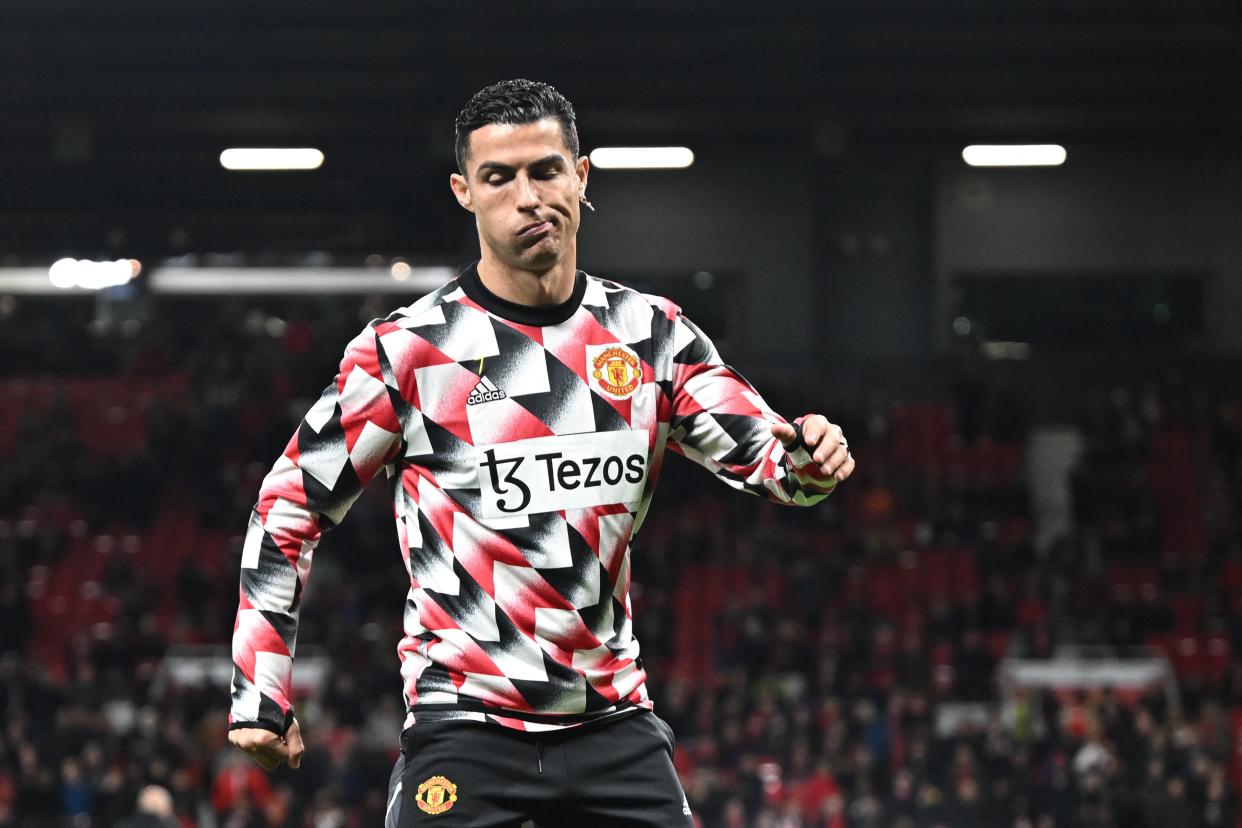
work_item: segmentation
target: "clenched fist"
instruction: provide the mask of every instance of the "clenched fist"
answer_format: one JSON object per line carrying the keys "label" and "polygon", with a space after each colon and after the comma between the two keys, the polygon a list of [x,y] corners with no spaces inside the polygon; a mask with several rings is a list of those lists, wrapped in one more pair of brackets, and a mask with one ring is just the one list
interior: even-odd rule
{"label": "clenched fist", "polygon": [[298,722],[295,718],[283,737],[271,731],[260,728],[241,728],[229,731],[229,741],[253,758],[265,771],[271,771],[284,763],[295,769],[299,767],[304,750]]}
{"label": "clenched fist", "polygon": [[[803,419],[801,424],[802,438],[815,463],[819,464],[820,472],[826,477],[830,477],[839,482],[849,477],[855,467],[855,462],[848,449],[848,444],[840,427],[830,422],[823,415],[809,415]],[[778,423],[771,426],[771,433],[780,440],[787,450],[797,447],[797,430],[792,424]]]}

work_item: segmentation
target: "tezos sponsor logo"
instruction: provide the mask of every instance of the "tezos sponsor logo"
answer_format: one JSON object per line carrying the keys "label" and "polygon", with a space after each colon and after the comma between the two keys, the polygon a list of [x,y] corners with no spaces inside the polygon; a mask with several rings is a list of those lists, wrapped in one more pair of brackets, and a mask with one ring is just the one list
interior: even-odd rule
{"label": "tezos sponsor logo", "polygon": [[603,505],[637,503],[641,498],[648,470],[649,433],[639,429],[535,438],[476,448],[482,517],[488,518],[541,513]]}

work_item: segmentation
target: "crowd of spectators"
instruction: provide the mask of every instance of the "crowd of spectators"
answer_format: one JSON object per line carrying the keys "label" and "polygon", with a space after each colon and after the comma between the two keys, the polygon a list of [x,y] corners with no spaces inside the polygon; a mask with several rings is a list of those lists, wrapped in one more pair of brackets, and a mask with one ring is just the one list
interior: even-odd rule
{"label": "crowd of spectators", "polygon": [[[788,510],[733,493],[688,463],[672,462],[634,553],[635,632],[643,646],[657,709],[677,733],[676,763],[698,821],[705,826],[784,828],[1213,828],[1238,825],[1235,726],[1242,703],[1242,547],[1242,411],[1174,378],[1134,389],[1101,387],[1088,401],[1081,426],[1086,448],[1073,475],[1074,527],[1050,545],[1035,545],[1026,476],[988,460],[1023,447],[1020,395],[982,385],[958,396],[940,451],[924,457],[901,449],[914,409],[877,393],[848,393],[818,402],[848,433],[860,467],[850,483],[816,510]],[[298,706],[308,751],[300,769],[265,773],[226,742],[227,687],[171,681],[163,664],[173,646],[218,644],[225,659],[234,617],[241,536],[259,481],[335,365],[341,347],[375,309],[348,316],[310,308],[282,320],[249,306],[203,307],[164,308],[154,321],[31,318],[0,332],[0,641],[0,827],[158,825],[283,828],[381,825],[402,716],[395,650],[405,589],[384,494],[375,486],[321,545],[303,611],[298,650],[317,647],[333,661],[324,688]],[[1005,656],[1047,657],[1072,644],[1133,656],[1165,646],[1179,673],[1178,692],[1016,693],[1002,711],[996,664]],[[987,715],[947,726],[941,714],[948,703],[973,702]]]}

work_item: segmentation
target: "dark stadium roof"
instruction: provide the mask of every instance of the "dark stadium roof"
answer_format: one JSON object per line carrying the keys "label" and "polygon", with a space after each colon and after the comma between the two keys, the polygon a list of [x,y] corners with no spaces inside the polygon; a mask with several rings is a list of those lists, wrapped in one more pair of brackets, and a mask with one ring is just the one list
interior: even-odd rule
{"label": "dark stadium roof", "polygon": [[[811,148],[830,158],[879,149],[923,151],[974,140],[1048,140],[1130,145],[1223,143],[1242,139],[1242,7],[1234,0],[1184,0],[1174,3],[930,2],[594,3],[569,4],[365,2],[118,2],[9,0],[0,11],[0,255],[40,256],[62,252],[67,239],[89,254],[121,239],[155,253],[197,249],[415,249],[434,255],[460,246],[461,217],[442,209],[451,161],[451,119],[471,92],[502,77],[531,76],[555,83],[578,107],[584,150],[610,142],[683,143],[699,151],[727,145]],[[220,149],[241,145],[314,145],[329,158],[321,172],[282,179],[225,173],[217,162]]]}

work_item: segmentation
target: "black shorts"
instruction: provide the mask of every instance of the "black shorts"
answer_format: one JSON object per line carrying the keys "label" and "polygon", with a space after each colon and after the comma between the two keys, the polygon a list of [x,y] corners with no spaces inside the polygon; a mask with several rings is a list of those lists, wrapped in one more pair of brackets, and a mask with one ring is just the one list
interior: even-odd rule
{"label": "black shorts", "polygon": [[515,828],[532,822],[539,828],[567,828],[571,826],[693,826],[692,816],[672,762],[674,739],[670,726],[648,710],[558,731],[522,732],[483,722],[448,720],[417,723],[403,733],[401,753],[390,778],[385,828],[416,826],[500,826]]}

